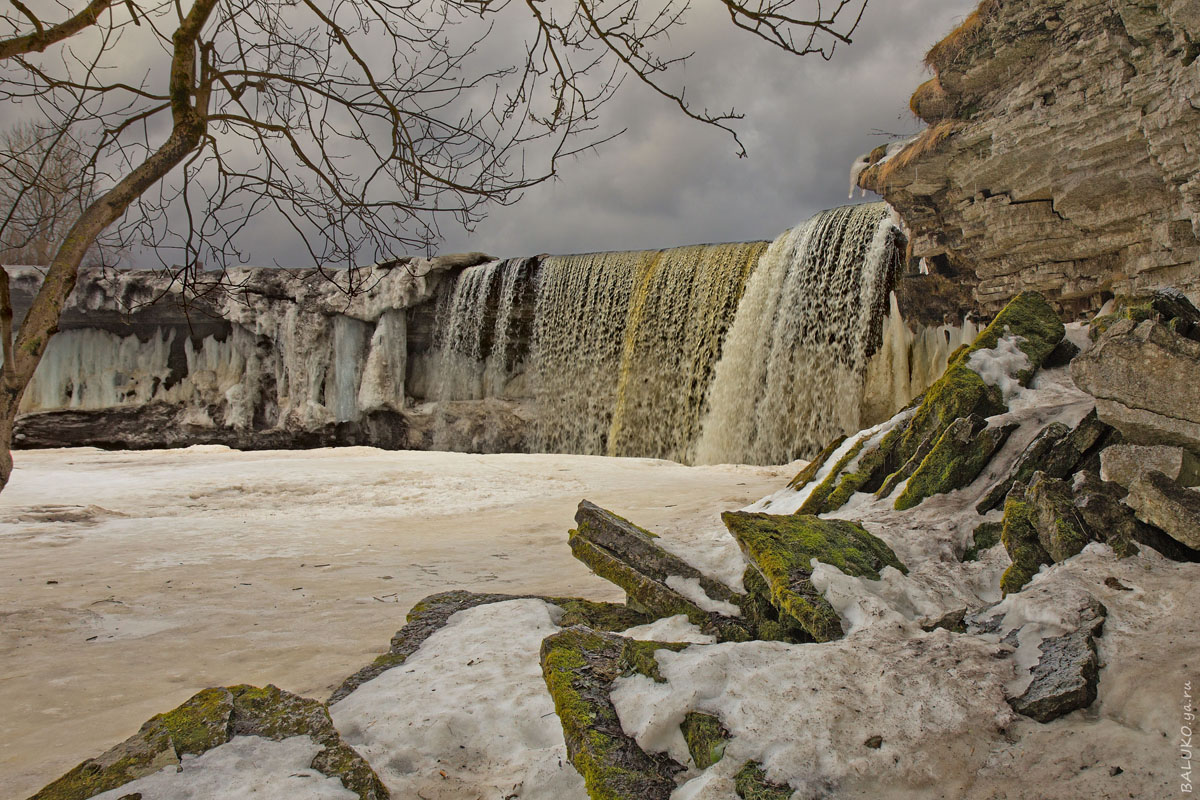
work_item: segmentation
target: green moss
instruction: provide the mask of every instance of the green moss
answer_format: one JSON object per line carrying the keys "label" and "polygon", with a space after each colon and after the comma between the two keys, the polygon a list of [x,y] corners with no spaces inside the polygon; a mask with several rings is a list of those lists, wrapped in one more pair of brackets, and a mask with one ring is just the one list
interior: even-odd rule
{"label": "green moss", "polygon": [[787,486],[792,489],[799,489],[813,481],[821,468],[828,459],[845,440],[846,436],[840,435],[825,446],[819,454],[796,475]]}
{"label": "green moss", "polygon": [[843,633],[838,615],[812,584],[810,578],[814,559],[836,567],[848,575],[880,579],[879,570],[890,565],[902,571],[907,570],[886,544],[855,523],[841,520],[825,520],[809,515],[785,516],[739,512],[724,512],[722,518],[744,553],[761,574],[769,588],[771,602],[776,608],[792,617],[818,642],[842,637]]}
{"label": "green moss", "polygon": [[97,759],[89,759],[38,792],[31,800],[81,800],[118,787],[177,761],[185,753],[200,754],[229,740],[233,698],[230,690],[215,688],[201,691],[172,711],[157,715],[146,722],[133,738]]}
{"label": "green moss", "polygon": [[636,610],[625,604],[592,601],[580,598],[567,598],[549,597],[547,601],[563,609],[564,615],[559,622],[560,626],[584,625],[595,630],[618,632],[653,621],[652,616]]}
{"label": "green moss", "polygon": [[1003,522],[984,522],[975,527],[972,544],[965,551],[962,559],[964,562],[977,560],[980,554],[992,548],[1000,541],[1003,528]]}
{"label": "green moss", "polygon": [[624,733],[608,694],[612,680],[620,674],[620,663],[624,643],[617,637],[596,632],[583,627],[571,627],[547,638],[542,644],[541,657],[543,676],[563,728],[569,759],[583,778],[590,800],[633,800],[638,797],[666,799],[675,785],[671,777],[680,767],[673,762],[649,757]]}
{"label": "green moss", "polygon": [[1024,485],[1016,484],[1006,500],[1001,539],[1012,562],[1001,578],[1001,589],[1004,594],[1020,591],[1032,578],[1043,564],[1053,563],[1038,540],[1037,532],[1032,520],[1032,511],[1025,499]]}
{"label": "green moss", "polygon": [[716,716],[699,712],[691,711],[686,714],[680,728],[695,766],[699,769],[704,770],[721,760],[731,736]]}
{"label": "green moss", "polygon": [[628,640],[624,646],[619,664],[622,676],[637,673],[649,678],[658,683],[666,682],[660,672],[656,656],[657,652],[664,649],[677,652],[687,648],[689,643]]}
{"label": "green moss", "polygon": [[839,491],[839,485],[844,479],[843,470],[859,455],[866,443],[866,437],[859,439],[835,464],[829,474],[809,495],[797,513],[804,514],[822,513],[831,505],[830,496]]}
{"label": "green moss", "polygon": [[912,475],[894,505],[897,510],[906,510],[914,507],[930,496],[955,490],[971,483],[978,476],[1016,426],[983,427],[987,423],[977,416],[958,419],[946,429]]}
{"label": "green moss", "polygon": [[1007,335],[1020,337],[1016,346],[1029,358],[1030,367],[1016,375],[1024,386],[1062,339],[1065,334],[1065,327],[1051,305],[1038,292],[1026,291],[1011,300],[979,335],[969,348],[957,354],[950,363],[965,363],[973,353],[979,350],[995,348],[1001,338]]}
{"label": "green moss", "polygon": [[789,615],[780,613],[771,601],[769,587],[759,571],[754,566],[747,566],[743,576],[743,581],[747,594],[742,606],[744,618],[748,619],[754,626],[757,640],[780,641],[790,643],[804,643],[813,641],[811,635],[796,621]]}
{"label": "green moss", "polygon": [[767,779],[766,775],[759,763],[749,760],[734,777],[735,790],[739,798],[743,800],[790,800],[793,790],[787,785],[773,783]]}

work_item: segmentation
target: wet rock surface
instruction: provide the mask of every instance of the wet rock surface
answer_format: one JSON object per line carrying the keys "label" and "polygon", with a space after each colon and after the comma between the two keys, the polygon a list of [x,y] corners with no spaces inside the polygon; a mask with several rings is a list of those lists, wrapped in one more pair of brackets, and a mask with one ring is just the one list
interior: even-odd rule
{"label": "wet rock surface", "polygon": [[1019,713],[1045,723],[1090,705],[1096,700],[1099,675],[1099,660],[1094,639],[1101,634],[1106,614],[1104,607],[1095,602],[1076,630],[1061,636],[1046,639],[1039,644],[1040,658],[1032,670],[1032,681],[1024,693],[1010,700],[1012,707]]}

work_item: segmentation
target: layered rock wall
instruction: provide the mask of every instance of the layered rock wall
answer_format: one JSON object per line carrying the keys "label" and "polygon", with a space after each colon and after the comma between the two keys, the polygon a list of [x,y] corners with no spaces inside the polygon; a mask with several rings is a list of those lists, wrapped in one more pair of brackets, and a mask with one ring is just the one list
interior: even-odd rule
{"label": "layered rock wall", "polygon": [[911,255],[925,260],[934,270],[971,284],[982,310],[993,311],[1024,289],[1040,290],[1069,314],[1095,309],[1109,296],[1168,286],[1200,294],[1200,26],[1198,0],[1038,0],[1026,3],[986,0],[976,12],[927,56],[936,77],[913,94],[913,110],[931,125],[904,150],[860,173],[859,184],[880,194],[899,211],[910,231]]}

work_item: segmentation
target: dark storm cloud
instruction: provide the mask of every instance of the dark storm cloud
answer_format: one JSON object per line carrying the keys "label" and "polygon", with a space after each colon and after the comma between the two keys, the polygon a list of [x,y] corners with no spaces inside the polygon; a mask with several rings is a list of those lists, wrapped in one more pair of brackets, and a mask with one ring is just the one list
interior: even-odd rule
{"label": "dark storm cloud", "polygon": [[533,189],[515,206],[495,209],[473,234],[443,228],[443,252],[479,249],[498,255],[662,247],[691,243],[770,238],[819,210],[846,203],[849,166],[856,156],[887,140],[871,133],[876,129],[909,134],[922,127],[907,110],[908,96],[926,76],[921,62],[924,52],[977,4],[972,0],[873,0],[852,46],[838,49],[832,61],[783,55],[732,27],[719,13],[695,16],[688,27],[688,44],[699,51],[684,74],[689,99],[712,110],[734,107],[747,117],[736,125],[750,156],[739,160],[727,134],[692,121],[642,87],[627,80],[621,95],[604,110],[609,128],[629,128],[622,137],[561,166],[559,180]]}

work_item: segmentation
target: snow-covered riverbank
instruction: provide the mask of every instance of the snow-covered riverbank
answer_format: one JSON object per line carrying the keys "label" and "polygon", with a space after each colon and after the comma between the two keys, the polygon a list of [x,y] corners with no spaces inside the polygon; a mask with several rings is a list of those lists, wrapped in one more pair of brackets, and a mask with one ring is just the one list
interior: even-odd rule
{"label": "snow-covered riverbank", "polygon": [[706,532],[721,528],[718,511],[739,507],[775,490],[797,468],[687,467],[664,461],[560,455],[477,455],[431,452],[389,452],[366,448],[251,453],[202,447],[174,451],[110,452],[88,449],[20,452],[12,482],[0,497],[0,708],[4,709],[5,735],[0,742],[0,780],[7,796],[24,797],[75,764],[125,738],[151,715],[171,708],[203,687],[243,682],[272,683],[307,696],[325,698],[333,686],[381,652],[416,600],[447,588],[621,599],[621,593],[571,557],[565,538],[576,505],[583,496],[626,511],[657,530],[684,536],[702,551]]}

